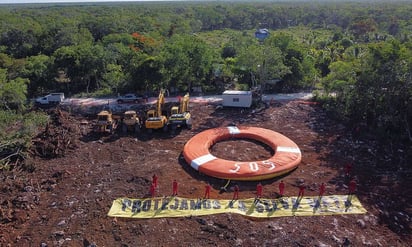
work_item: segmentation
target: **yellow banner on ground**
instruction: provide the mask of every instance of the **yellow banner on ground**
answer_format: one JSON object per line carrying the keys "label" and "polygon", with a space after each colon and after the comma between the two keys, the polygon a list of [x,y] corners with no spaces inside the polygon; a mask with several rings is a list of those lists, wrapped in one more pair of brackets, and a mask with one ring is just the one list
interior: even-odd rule
{"label": "yellow banner on ground", "polygon": [[189,216],[198,216],[225,213],[235,213],[252,217],[272,217],[295,216],[313,216],[343,214],[360,214],[367,213],[356,196],[340,195],[316,197],[305,197],[301,198],[293,197],[285,197],[278,199],[262,199],[256,200],[252,198],[235,200],[201,199],[190,199],[178,197],[163,197],[139,199],[121,198],[114,200],[108,216],[115,217],[142,218],[182,217]]}

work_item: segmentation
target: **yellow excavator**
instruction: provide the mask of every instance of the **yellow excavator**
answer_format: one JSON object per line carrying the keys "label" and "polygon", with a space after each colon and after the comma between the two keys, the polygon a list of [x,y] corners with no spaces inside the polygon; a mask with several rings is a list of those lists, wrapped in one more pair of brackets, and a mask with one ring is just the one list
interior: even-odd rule
{"label": "yellow excavator", "polygon": [[160,90],[160,91],[157,102],[156,103],[156,109],[150,109],[147,113],[147,117],[145,122],[145,126],[146,130],[150,133],[155,129],[162,129],[167,132],[167,117],[163,115],[162,114],[162,109],[164,102],[165,104],[164,94],[164,90]]}
{"label": "yellow excavator", "polygon": [[173,106],[171,109],[171,114],[168,120],[168,125],[172,131],[173,131],[180,127],[185,127],[189,129],[191,129],[192,125],[192,122],[191,115],[188,108],[189,108],[189,101],[190,97],[188,92],[181,100],[180,98],[180,107],[178,106]]}

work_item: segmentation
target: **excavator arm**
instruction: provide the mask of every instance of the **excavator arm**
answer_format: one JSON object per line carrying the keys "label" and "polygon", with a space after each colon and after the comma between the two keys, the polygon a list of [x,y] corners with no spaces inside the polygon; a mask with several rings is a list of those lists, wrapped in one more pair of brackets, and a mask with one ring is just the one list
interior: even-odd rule
{"label": "excavator arm", "polygon": [[157,107],[156,109],[157,113],[157,117],[163,116],[162,115],[162,107],[165,101],[164,96],[164,90],[160,90],[160,91],[157,102]]}
{"label": "excavator arm", "polygon": [[187,94],[185,95],[180,103],[180,113],[188,112],[189,101],[190,97],[189,98],[189,93],[185,93]]}
{"label": "excavator arm", "polygon": [[179,107],[174,105],[171,109],[172,114],[170,116],[168,120],[168,124],[173,132],[176,128],[183,126],[185,126],[189,129],[191,129],[192,123],[191,119],[191,115],[188,108],[189,108],[189,93],[186,93],[184,97],[182,98],[179,97],[180,102]]}
{"label": "excavator arm", "polygon": [[164,90],[161,90],[159,94],[158,99],[156,103],[156,109],[152,109],[147,112],[147,118],[145,122],[145,126],[148,131],[151,132],[153,128],[154,129],[158,129],[163,128],[165,132],[167,129],[167,117],[163,115],[162,114],[162,108],[165,101],[164,96]]}

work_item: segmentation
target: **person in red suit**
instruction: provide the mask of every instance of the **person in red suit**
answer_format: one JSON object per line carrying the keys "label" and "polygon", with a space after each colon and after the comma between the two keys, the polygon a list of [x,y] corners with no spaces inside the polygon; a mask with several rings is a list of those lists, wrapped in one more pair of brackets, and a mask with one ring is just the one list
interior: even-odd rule
{"label": "person in red suit", "polygon": [[322,182],[321,186],[320,184],[319,193],[319,197],[322,197],[324,194],[326,190],[326,186],[325,183]]}
{"label": "person in red suit", "polygon": [[239,190],[239,186],[236,184],[233,189],[234,190],[233,199],[231,200],[238,200]]}
{"label": "person in red suit", "polygon": [[302,198],[304,195],[305,186],[303,184],[299,186],[299,189],[298,198]]}
{"label": "person in red suit", "polygon": [[355,194],[356,188],[356,182],[353,178],[349,183],[348,190],[349,188],[349,194],[347,198],[347,202],[346,200],[345,204],[348,208],[351,204],[352,199],[354,194]]}
{"label": "person in red suit", "polygon": [[279,191],[280,197],[283,197],[285,188],[285,185],[282,179],[279,184]]}
{"label": "person in red suit", "polygon": [[207,199],[205,198],[209,199],[210,197],[210,193],[211,187],[209,183],[208,182],[205,186],[205,191],[204,198]]}
{"label": "person in red suit", "polygon": [[256,189],[256,198],[258,199],[262,197],[263,187],[261,183],[258,183]]}
{"label": "person in red suit", "polygon": [[176,196],[178,193],[178,183],[175,179],[172,184],[172,185],[173,194],[171,195]]}
{"label": "person in red suit", "polygon": [[154,184],[155,190],[157,188],[158,184],[158,178],[155,173],[152,178],[152,183]]}

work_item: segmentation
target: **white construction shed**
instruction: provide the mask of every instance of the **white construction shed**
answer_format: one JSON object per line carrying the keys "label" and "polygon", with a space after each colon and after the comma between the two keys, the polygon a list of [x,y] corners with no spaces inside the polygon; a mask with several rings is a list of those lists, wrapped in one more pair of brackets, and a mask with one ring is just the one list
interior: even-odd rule
{"label": "white construction shed", "polygon": [[252,92],[250,91],[241,91],[231,90],[227,90],[223,92],[222,97],[222,105],[225,107],[250,107],[252,104]]}

